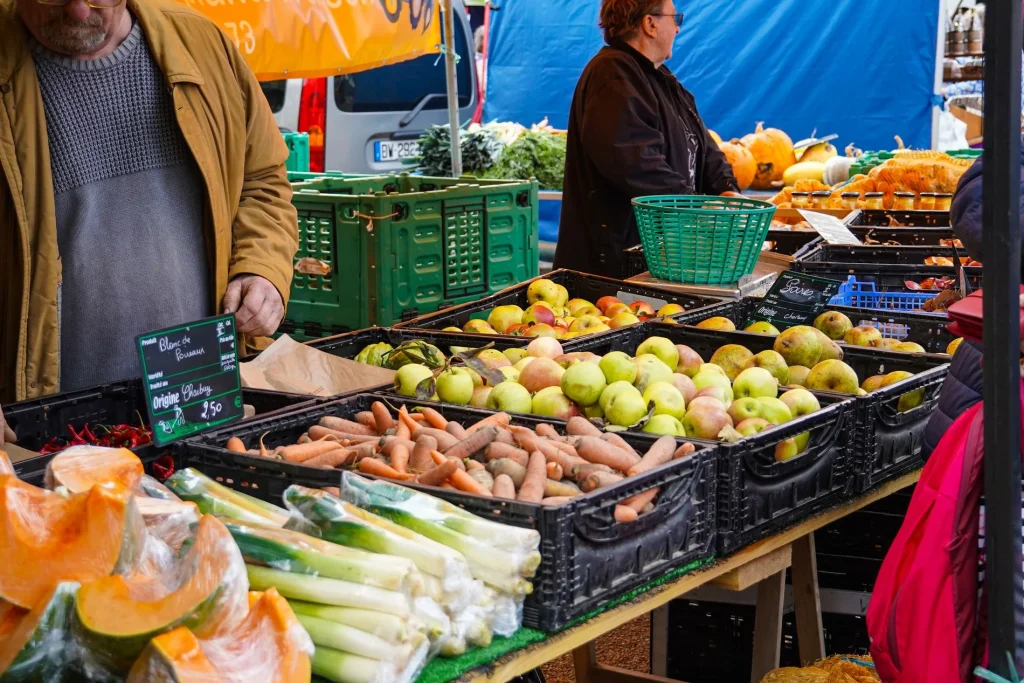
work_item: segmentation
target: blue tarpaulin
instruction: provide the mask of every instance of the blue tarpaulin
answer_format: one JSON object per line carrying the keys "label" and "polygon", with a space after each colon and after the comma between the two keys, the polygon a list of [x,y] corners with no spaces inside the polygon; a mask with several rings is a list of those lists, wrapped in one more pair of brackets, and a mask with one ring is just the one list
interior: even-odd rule
{"label": "blue tarpaulin", "polygon": [[[894,149],[893,135],[899,135],[909,147],[930,148],[939,8],[939,0],[863,0],[857,3],[816,0],[677,0],[676,7],[687,15],[669,66],[695,97],[704,122],[726,139],[752,132],[758,120],[787,131],[794,140],[818,134],[837,133],[840,148],[851,142],[866,150]],[[548,117],[553,126],[565,128],[575,84],[588,61],[604,44],[598,25],[599,0],[505,0],[492,17],[485,120],[515,121],[527,125]]]}

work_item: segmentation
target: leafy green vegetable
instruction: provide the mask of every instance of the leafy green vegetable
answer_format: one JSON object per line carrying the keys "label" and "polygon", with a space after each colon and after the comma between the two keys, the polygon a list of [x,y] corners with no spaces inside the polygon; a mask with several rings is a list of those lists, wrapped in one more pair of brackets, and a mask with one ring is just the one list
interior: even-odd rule
{"label": "leafy green vegetable", "polygon": [[[505,147],[494,131],[484,127],[477,127],[472,130],[460,132],[460,143],[464,173],[478,175],[492,167]],[[419,140],[420,148],[420,156],[418,160],[418,168],[424,175],[433,176],[448,177],[452,175],[451,156],[451,138],[449,125],[430,127]]]}
{"label": "leafy green vegetable", "polygon": [[562,191],[565,165],[566,145],[566,136],[544,131],[531,131],[525,133],[515,142],[506,148],[496,163],[485,172],[484,177],[494,179],[507,179],[524,180],[536,177],[542,189]]}

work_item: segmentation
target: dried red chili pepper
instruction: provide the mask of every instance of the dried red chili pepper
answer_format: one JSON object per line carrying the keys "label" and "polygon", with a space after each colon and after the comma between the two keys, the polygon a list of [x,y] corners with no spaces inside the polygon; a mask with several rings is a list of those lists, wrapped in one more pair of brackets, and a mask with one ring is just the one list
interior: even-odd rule
{"label": "dried red chili pepper", "polygon": [[162,456],[162,457],[153,462],[152,469],[156,477],[160,481],[164,481],[175,473],[175,462],[173,456]]}

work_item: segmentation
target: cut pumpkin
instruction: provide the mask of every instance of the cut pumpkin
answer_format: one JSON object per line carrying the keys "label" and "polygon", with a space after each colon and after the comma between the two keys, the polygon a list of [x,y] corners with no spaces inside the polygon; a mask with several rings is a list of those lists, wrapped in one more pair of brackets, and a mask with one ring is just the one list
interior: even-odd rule
{"label": "cut pumpkin", "polygon": [[12,463],[5,451],[0,450],[0,475],[14,475],[15,471]]}
{"label": "cut pumpkin", "polygon": [[183,501],[164,500],[145,496],[136,496],[136,504],[150,534],[167,544],[173,552],[178,552],[184,543],[192,537],[193,529],[201,517],[198,508],[194,503]]}
{"label": "cut pumpkin", "polygon": [[181,626],[189,627],[198,637],[213,637],[234,627],[246,613],[247,587],[244,561],[228,530],[220,521],[208,514],[200,519],[195,538],[186,555],[171,568],[156,577],[137,572],[129,576],[108,576],[83,586],[79,594],[76,612],[83,639],[91,651],[104,657],[104,664],[116,671],[127,671],[151,638]]}
{"label": "cut pumpkin", "polygon": [[144,683],[152,681],[172,681],[176,683],[248,683],[252,681],[266,681],[276,683],[307,683],[311,676],[310,656],[313,650],[312,643],[296,618],[286,600],[272,588],[263,593],[249,593],[249,612],[244,620],[228,632],[214,639],[200,640],[188,628],[181,627],[154,638],[132,668],[127,683]]}
{"label": "cut pumpkin", "polygon": [[63,485],[70,493],[82,493],[101,483],[116,481],[132,492],[136,490],[144,473],[143,463],[131,450],[81,446],[68,449],[55,455],[47,466],[45,477],[45,488],[54,490]]}
{"label": "cut pumpkin", "polygon": [[76,582],[59,583],[46,593],[35,608],[27,610],[8,604],[6,609],[0,607],[0,680],[6,682],[51,681],[66,662],[68,631],[76,593],[79,587]]}
{"label": "cut pumpkin", "polygon": [[132,561],[137,539],[135,533],[141,525],[131,494],[116,482],[95,487],[88,492],[67,497],[22,482],[11,475],[0,475],[0,551],[4,560],[0,565],[0,597],[22,608],[31,609],[61,581],[73,581],[84,584],[109,575],[116,569]]}

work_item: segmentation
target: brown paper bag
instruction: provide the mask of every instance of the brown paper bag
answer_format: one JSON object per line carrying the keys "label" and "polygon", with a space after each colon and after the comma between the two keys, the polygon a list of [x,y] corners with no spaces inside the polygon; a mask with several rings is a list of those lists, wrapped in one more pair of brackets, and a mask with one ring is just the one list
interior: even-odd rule
{"label": "brown paper bag", "polygon": [[240,374],[243,387],[319,396],[333,396],[352,391],[376,388],[393,382],[395,371],[376,367],[335,356],[297,342],[284,334],[251,362],[240,364]]}

